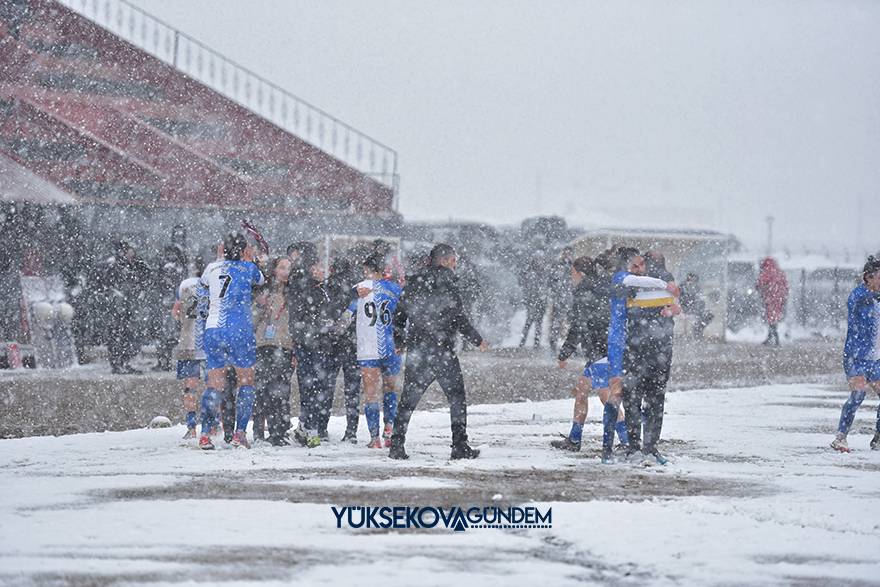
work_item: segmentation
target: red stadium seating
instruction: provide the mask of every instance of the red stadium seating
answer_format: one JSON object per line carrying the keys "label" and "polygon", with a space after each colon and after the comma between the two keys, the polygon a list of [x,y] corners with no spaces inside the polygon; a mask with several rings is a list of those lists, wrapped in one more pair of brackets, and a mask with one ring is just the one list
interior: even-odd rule
{"label": "red stadium seating", "polygon": [[0,152],[87,202],[118,203],[143,206],[226,206],[294,213],[306,211],[394,216],[394,189],[282,128],[53,0],[28,0],[27,10],[15,17],[0,14]]}

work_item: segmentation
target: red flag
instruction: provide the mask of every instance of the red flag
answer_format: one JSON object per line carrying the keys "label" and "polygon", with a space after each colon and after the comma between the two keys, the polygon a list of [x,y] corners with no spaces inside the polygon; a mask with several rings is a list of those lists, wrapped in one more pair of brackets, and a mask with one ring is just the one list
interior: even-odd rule
{"label": "red flag", "polygon": [[255,240],[262,251],[265,255],[269,255],[269,245],[260,232],[253,223],[246,219],[241,219],[241,227]]}

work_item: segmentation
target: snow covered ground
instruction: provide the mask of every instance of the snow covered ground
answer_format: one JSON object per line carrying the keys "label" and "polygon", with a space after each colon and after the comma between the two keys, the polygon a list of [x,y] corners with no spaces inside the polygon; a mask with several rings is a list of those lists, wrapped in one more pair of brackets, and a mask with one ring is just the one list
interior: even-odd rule
{"label": "snow covered ground", "polygon": [[[804,384],[671,393],[668,398],[663,450],[673,458],[667,467],[598,463],[599,404],[592,402],[584,451],[575,455],[552,452],[547,443],[559,432],[567,431],[571,405],[568,400],[475,406],[470,411],[471,437],[484,455],[472,462],[448,462],[448,412],[441,410],[415,414],[407,463],[392,462],[382,452],[336,442],[314,449],[265,447],[204,453],[181,442],[182,428],[0,440],[0,585],[334,584],[419,585],[485,584],[491,581],[512,585],[637,584],[870,584],[880,582],[880,453],[867,450],[878,402],[866,400],[850,439],[855,453],[841,456],[827,449],[845,392],[837,387]],[[331,505],[386,505],[481,506],[526,504],[552,508],[552,529],[376,530],[337,529]],[[333,439],[341,437],[343,421],[332,420]]]}

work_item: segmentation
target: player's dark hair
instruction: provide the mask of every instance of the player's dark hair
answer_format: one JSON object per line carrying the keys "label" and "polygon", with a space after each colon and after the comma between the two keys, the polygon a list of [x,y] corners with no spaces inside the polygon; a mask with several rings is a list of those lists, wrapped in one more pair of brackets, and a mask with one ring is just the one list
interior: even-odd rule
{"label": "player's dark hair", "polygon": [[601,253],[595,257],[595,266],[597,271],[609,272],[614,269],[612,258],[612,253],[609,249]]}
{"label": "player's dark hair", "polygon": [[193,264],[194,271],[195,276],[200,277],[204,272],[206,265],[204,257],[200,254],[194,257]]}
{"label": "player's dark hair", "polygon": [[383,272],[385,268],[385,259],[383,255],[377,253],[373,253],[366,257],[363,263],[363,267],[371,271],[379,273]]}
{"label": "player's dark hair", "polygon": [[638,249],[632,247],[620,246],[616,252],[617,270],[626,270],[633,259],[640,255]]}
{"label": "player's dark hair", "polygon": [[224,256],[226,260],[235,261],[240,260],[248,244],[245,235],[237,231],[233,231],[224,236]]}
{"label": "player's dark hair", "polygon": [[301,249],[300,266],[305,273],[308,273],[310,269],[320,262],[320,258],[316,247],[313,246],[309,247],[305,247]]}
{"label": "player's dark hair", "polygon": [[594,260],[587,256],[581,256],[572,261],[572,266],[575,270],[584,275],[592,274],[596,272],[596,266]]}
{"label": "player's dark hair", "polygon": [[863,281],[867,282],[868,276],[876,272],[880,271],[880,258],[877,258],[872,255],[869,255],[864,266],[863,271]]}
{"label": "player's dark hair", "polygon": [[430,252],[430,262],[432,266],[439,266],[441,260],[455,254],[455,250],[451,245],[443,243],[439,243],[432,248]]}

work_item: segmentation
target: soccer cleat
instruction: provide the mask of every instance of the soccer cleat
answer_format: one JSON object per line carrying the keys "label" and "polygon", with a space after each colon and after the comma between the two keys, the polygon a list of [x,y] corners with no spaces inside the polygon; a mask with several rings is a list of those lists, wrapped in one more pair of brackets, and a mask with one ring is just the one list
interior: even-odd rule
{"label": "soccer cleat", "polygon": [[251,446],[247,439],[246,433],[240,430],[234,433],[233,437],[230,443],[231,446],[236,447],[251,448]]}
{"label": "soccer cleat", "polygon": [[453,445],[450,458],[454,460],[463,459],[477,459],[481,451],[479,449],[475,449],[471,447],[466,443],[463,444]]}
{"label": "soccer cleat", "polygon": [[656,463],[662,466],[667,464],[668,460],[655,448],[644,453],[645,460],[649,462],[653,459]]}
{"label": "soccer cleat", "polygon": [[383,435],[382,435],[385,447],[390,449],[391,443],[391,439],[393,431],[393,424],[386,424],[384,428]]}
{"label": "soccer cleat", "polygon": [[199,448],[203,450],[214,450],[215,447],[211,440],[209,436],[205,435],[202,435],[199,440]]}
{"label": "soccer cleat", "polygon": [[357,444],[357,436],[355,431],[347,430],[341,440],[343,442],[347,442],[353,444]]}
{"label": "soccer cleat", "polygon": [[601,457],[601,464],[614,464],[615,462],[612,451],[607,449],[603,449]]}
{"label": "soccer cleat", "polygon": [[330,438],[329,437],[329,432],[325,429],[321,430],[319,430],[318,435],[320,438],[322,442],[329,442]]}
{"label": "soccer cleat", "polygon": [[402,443],[395,444],[393,442],[389,452],[389,458],[397,460],[405,460],[409,458],[409,457],[405,451],[404,446]]}
{"label": "soccer cleat", "polygon": [[367,446],[367,448],[378,449],[383,448],[383,443],[381,437],[377,436],[372,438],[370,442]]}
{"label": "soccer cleat", "polygon": [[197,437],[196,430],[194,427],[192,428],[188,428],[187,431],[183,437],[183,440],[187,440],[194,439]]}
{"label": "soccer cleat", "polygon": [[846,453],[852,452],[848,445],[848,444],[845,436],[838,435],[832,442],[830,446],[835,450],[839,452]]}
{"label": "soccer cleat", "polygon": [[581,450],[581,442],[576,442],[572,441],[570,437],[567,436],[561,439],[552,440],[550,444],[554,448],[566,451],[577,452]]}
{"label": "soccer cleat", "polygon": [[308,435],[306,442],[306,446],[309,448],[315,448],[321,445],[321,438],[318,434]]}
{"label": "soccer cleat", "polygon": [[874,436],[870,442],[870,446],[871,450],[880,450],[880,432],[876,432]]}

